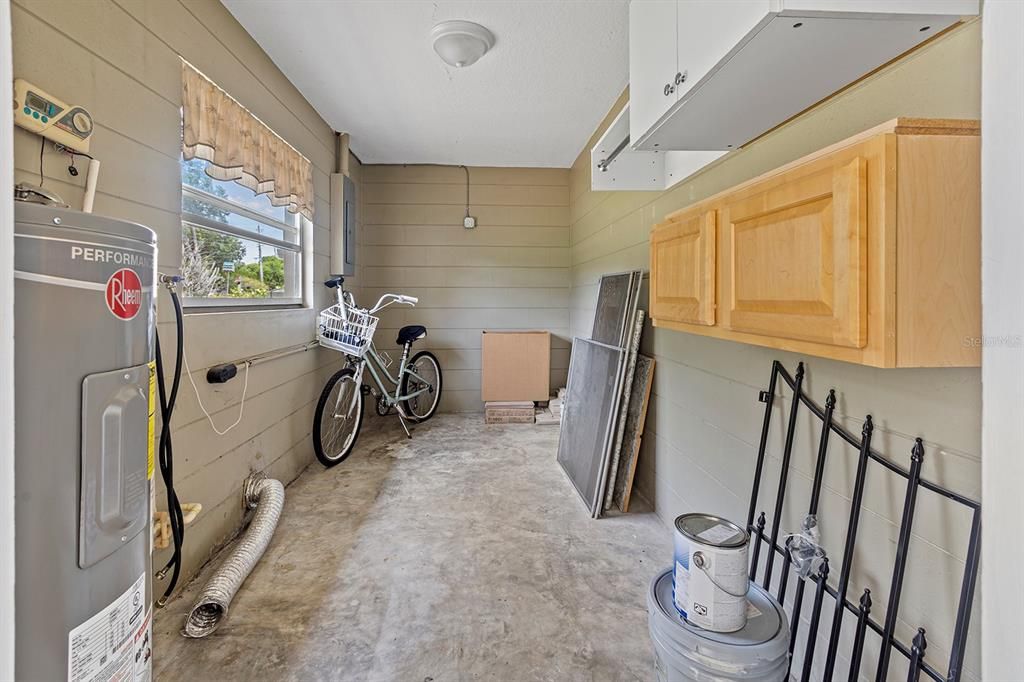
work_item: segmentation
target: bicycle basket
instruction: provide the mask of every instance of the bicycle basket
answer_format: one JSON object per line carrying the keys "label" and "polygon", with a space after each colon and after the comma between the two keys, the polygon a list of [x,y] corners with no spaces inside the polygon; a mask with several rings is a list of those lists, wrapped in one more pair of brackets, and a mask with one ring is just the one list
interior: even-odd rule
{"label": "bicycle basket", "polygon": [[320,345],[337,350],[355,357],[362,357],[370,346],[379,318],[371,315],[365,310],[346,306],[344,314],[337,303],[321,311],[318,317],[318,329],[317,334]]}

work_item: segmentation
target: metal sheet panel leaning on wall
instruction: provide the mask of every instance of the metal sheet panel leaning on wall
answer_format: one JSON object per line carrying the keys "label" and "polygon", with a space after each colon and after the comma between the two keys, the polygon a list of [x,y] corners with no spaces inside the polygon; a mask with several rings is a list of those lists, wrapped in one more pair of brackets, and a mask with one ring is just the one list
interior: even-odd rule
{"label": "metal sheet panel leaning on wall", "polygon": [[16,562],[16,679],[83,680],[148,679],[150,670],[151,560],[151,525],[153,478],[154,361],[156,236],[151,230],[139,225],[65,209],[18,202],[15,215]]}

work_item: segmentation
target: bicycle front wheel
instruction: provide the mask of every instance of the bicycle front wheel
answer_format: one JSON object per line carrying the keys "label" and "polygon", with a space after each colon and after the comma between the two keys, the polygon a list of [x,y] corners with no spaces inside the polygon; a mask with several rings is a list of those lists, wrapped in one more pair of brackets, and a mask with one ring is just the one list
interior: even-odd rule
{"label": "bicycle front wheel", "polygon": [[348,457],[354,447],[360,429],[363,416],[363,394],[355,380],[355,371],[349,367],[337,372],[329,379],[322,392],[315,411],[312,438],[316,457],[326,467],[337,465]]}
{"label": "bicycle front wheel", "polygon": [[403,376],[401,386],[401,395],[409,395],[420,390],[424,391],[402,403],[407,416],[419,422],[423,422],[433,416],[439,404],[442,386],[441,368],[437,359],[433,354],[427,351],[421,351],[412,358]]}

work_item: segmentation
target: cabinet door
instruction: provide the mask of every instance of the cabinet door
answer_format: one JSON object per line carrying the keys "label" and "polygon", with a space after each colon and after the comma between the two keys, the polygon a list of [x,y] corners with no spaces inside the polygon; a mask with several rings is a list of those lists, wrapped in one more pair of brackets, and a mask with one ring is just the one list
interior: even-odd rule
{"label": "cabinet door", "polygon": [[653,319],[703,325],[715,325],[716,229],[716,211],[710,210],[680,217],[656,227],[651,236],[650,308]]}
{"label": "cabinet door", "polygon": [[751,31],[769,19],[769,0],[679,0],[677,15],[677,73],[686,78],[677,86],[677,97],[682,98],[723,59],[732,51],[738,48]]}
{"label": "cabinet door", "polygon": [[859,156],[840,166],[819,163],[813,168],[796,168],[771,183],[772,189],[738,198],[724,207],[722,217],[727,262],[728,312],[727,327],[733,330],[856,348],[865,346],[867,334],[867,223],[866,160]]}
{"label": "cabinet door", "polygon": [[633,0],[629,7],[630,130],[631,144],[635,144],[677,100],[675,85],[666,91],[676,73],[676,21],[677,3],[673,0]]}

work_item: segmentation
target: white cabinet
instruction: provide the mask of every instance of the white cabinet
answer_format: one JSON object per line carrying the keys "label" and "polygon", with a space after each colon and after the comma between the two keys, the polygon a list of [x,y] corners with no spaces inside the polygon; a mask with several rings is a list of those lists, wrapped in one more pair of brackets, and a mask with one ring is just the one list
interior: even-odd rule
{"label": "white cabinet", "polygon": [[634,140],[651,129],[677,100],[673,82],[677,72],[676,61],[677,1],[673,0],[634,0],[630,5],[629,31],[630,37],[630,135]]}
{"label": "white cabinet", "polygon": [[681,74],[682,82],[677,89],[677,100],[686,97],[691,89],[753,31],[770,15],[770,0],[684,0],[677,3],[677,23],[676,68]]}
{"label": "white cabinet", "polygon": [[717,151],[635,151],[628,146],[631,120],[631,104],[627,104],[591,150],[591,187],[593,191],[645,190],[662,191],[672,186],[701,169],[725,153]]}
{"label": "white cabinet", "polygon": [[630,94],[632,113],[629,144],[636,150],[728,151],[739,147],[969,16],[979,14],[979,0],[676,0],[632,0],[630,7]]}

